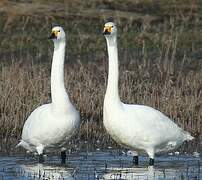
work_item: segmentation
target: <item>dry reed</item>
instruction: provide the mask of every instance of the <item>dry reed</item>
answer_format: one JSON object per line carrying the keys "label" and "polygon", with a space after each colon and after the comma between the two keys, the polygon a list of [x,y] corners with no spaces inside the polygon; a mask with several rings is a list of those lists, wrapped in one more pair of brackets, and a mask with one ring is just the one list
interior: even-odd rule
{"label": "dry reed", "polygon": [[[173,76],[166,72],[163,77],[157,66],[149,68],[144,68],[142,64],[136,64],[131,62],[120,66],[120,95],[124,102],[142,104],[148,105],[158,109],[166,114],[173,119],[179,126],[193,134],[199,134],[202,130],[201,95],[201,79],[202,71],[196,73],[190,72],[182,75],[182,71]],[[0,130],[0,136],[5,139],[9,139],[12,137],[16,139],[20,139],[21,131],[25,120],[32,110],[41,104],[50,102],[50,69],[50,64],[23,64],[17,62],[9,66],[5,66],[1,70],[1,82],[0,87],[1,91],[0,108],[1,113]],[[109,138],[104,129],[102,123],[102,109],[105,90],[106,86],[107,72],[106,68],[107,60],[104,59],[97,62],[91,62],[83,64],[75,62],[65,64],[65,82],[67,89],[72,101],[80,112],[83,121],[77,138],[84,141],[87,140],[91,143],[99,140],[109,145]]]}

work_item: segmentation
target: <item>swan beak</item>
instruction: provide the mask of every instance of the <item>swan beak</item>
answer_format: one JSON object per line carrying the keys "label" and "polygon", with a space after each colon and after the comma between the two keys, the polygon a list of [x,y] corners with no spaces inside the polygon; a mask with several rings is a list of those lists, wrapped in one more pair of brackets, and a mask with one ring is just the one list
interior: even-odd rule
{"label": "swan beak", "polygon": [[105,26],[103,31],[103,35],[110,35],[112,31],[112,27],[108,26]]}
{"label": "swan beak", "polygon": [[49,35],[49,39],[57,39],[57,32],[56,31],[52,31],[50,37]]}

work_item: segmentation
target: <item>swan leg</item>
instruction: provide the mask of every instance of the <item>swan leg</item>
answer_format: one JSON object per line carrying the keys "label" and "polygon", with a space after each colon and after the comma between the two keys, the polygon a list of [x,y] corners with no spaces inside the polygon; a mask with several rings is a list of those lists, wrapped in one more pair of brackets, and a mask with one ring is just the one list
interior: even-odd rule
{"label": "swan leg", "polygon": [[43,151],[44,147],[41,145],[40,145],[36,147],[37,152],[39,155],[39,163],[43,163],[44,162]]}
{"label": "swan leg", "polygon": [[62,150],[64,151],[61,151],[61,164],[65,164],[66,162],[66,150]]}
{"label": "swan leg", "polygon": [[149,160],[149,166],[153,166],[154,164],[154,160],[155,159],[151,158]]}
{"label": "swan leg", "polygon": [[138,165],[139,164],[139,160],[138,156],[133,156],[133,163],[134,165]]}
{"label": "swan leg", "polygon": [[134,165],[138,165],[139,163],[138,153],[136,151],[132,151],[133,159],[133,163]]}
{"label": "swan leg", "polygon": [[40,154],[38,159],[39,163],[44,163],[44,159],[43,154]]}
{"label": "swan leg", "polygon": [[151,149],[147,151],[148,154],[150,159],[149,160],[149,166],[153,166],[154,164],[154,149]]}

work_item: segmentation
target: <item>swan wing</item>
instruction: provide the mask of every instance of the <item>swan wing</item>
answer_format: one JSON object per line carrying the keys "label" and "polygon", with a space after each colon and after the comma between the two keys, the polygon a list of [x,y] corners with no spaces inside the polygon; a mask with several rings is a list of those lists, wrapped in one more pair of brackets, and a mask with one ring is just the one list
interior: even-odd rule
{"label": "swan wing", "polygon": [[144,143],[148,142],[149,146],[154,145],[152,146],[164,144],[172,142],[177,144],[182,143],[188,137],[187,132],[186,132],[179,127],[170,119],[162,113],[159,111],[151,107],[140,105],[124,105],[124,111],[128,118],[124,118],[127,120],[126,127],[128,134],[134,135],[134,138],[144,142]]}
{"label": "swan wing", "polygon": [[43,145],[45,147],[49,147],[60,146],[66,142],[73,134],[78,127],[79,123],[79,115],[77,111],[75,110],[71,110],[71,112],[69,112],[62,114],[54,114],[51,110],[51,104],[46,104],[39,107],[33,111],[26,121],[23,129],[22,136],[23,141],[27,142],[35,146]]}

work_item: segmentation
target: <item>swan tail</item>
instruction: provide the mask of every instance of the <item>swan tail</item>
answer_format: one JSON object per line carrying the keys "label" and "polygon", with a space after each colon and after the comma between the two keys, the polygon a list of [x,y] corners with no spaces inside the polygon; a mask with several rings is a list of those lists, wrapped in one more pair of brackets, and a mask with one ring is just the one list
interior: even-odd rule
{"label": "swan tail", "polygon": [[26,142],[22,140],[20,140],[20,141],[16,146],[16,148],[21,147],[22,147],[29,151],[30,152],[34,151],[33,150],[30,145]]}
{"label": "swan tail", "polygon": [[189,134],[191,133],[185,132],[184,133],[184,140],[186,141],[190,141],[194,139],[194,137]]}
{"label": "swan tail", "polygon": [[23,141],[21,139],[20,141],[15,147],[15,148],[22,147],[23,147]]}

